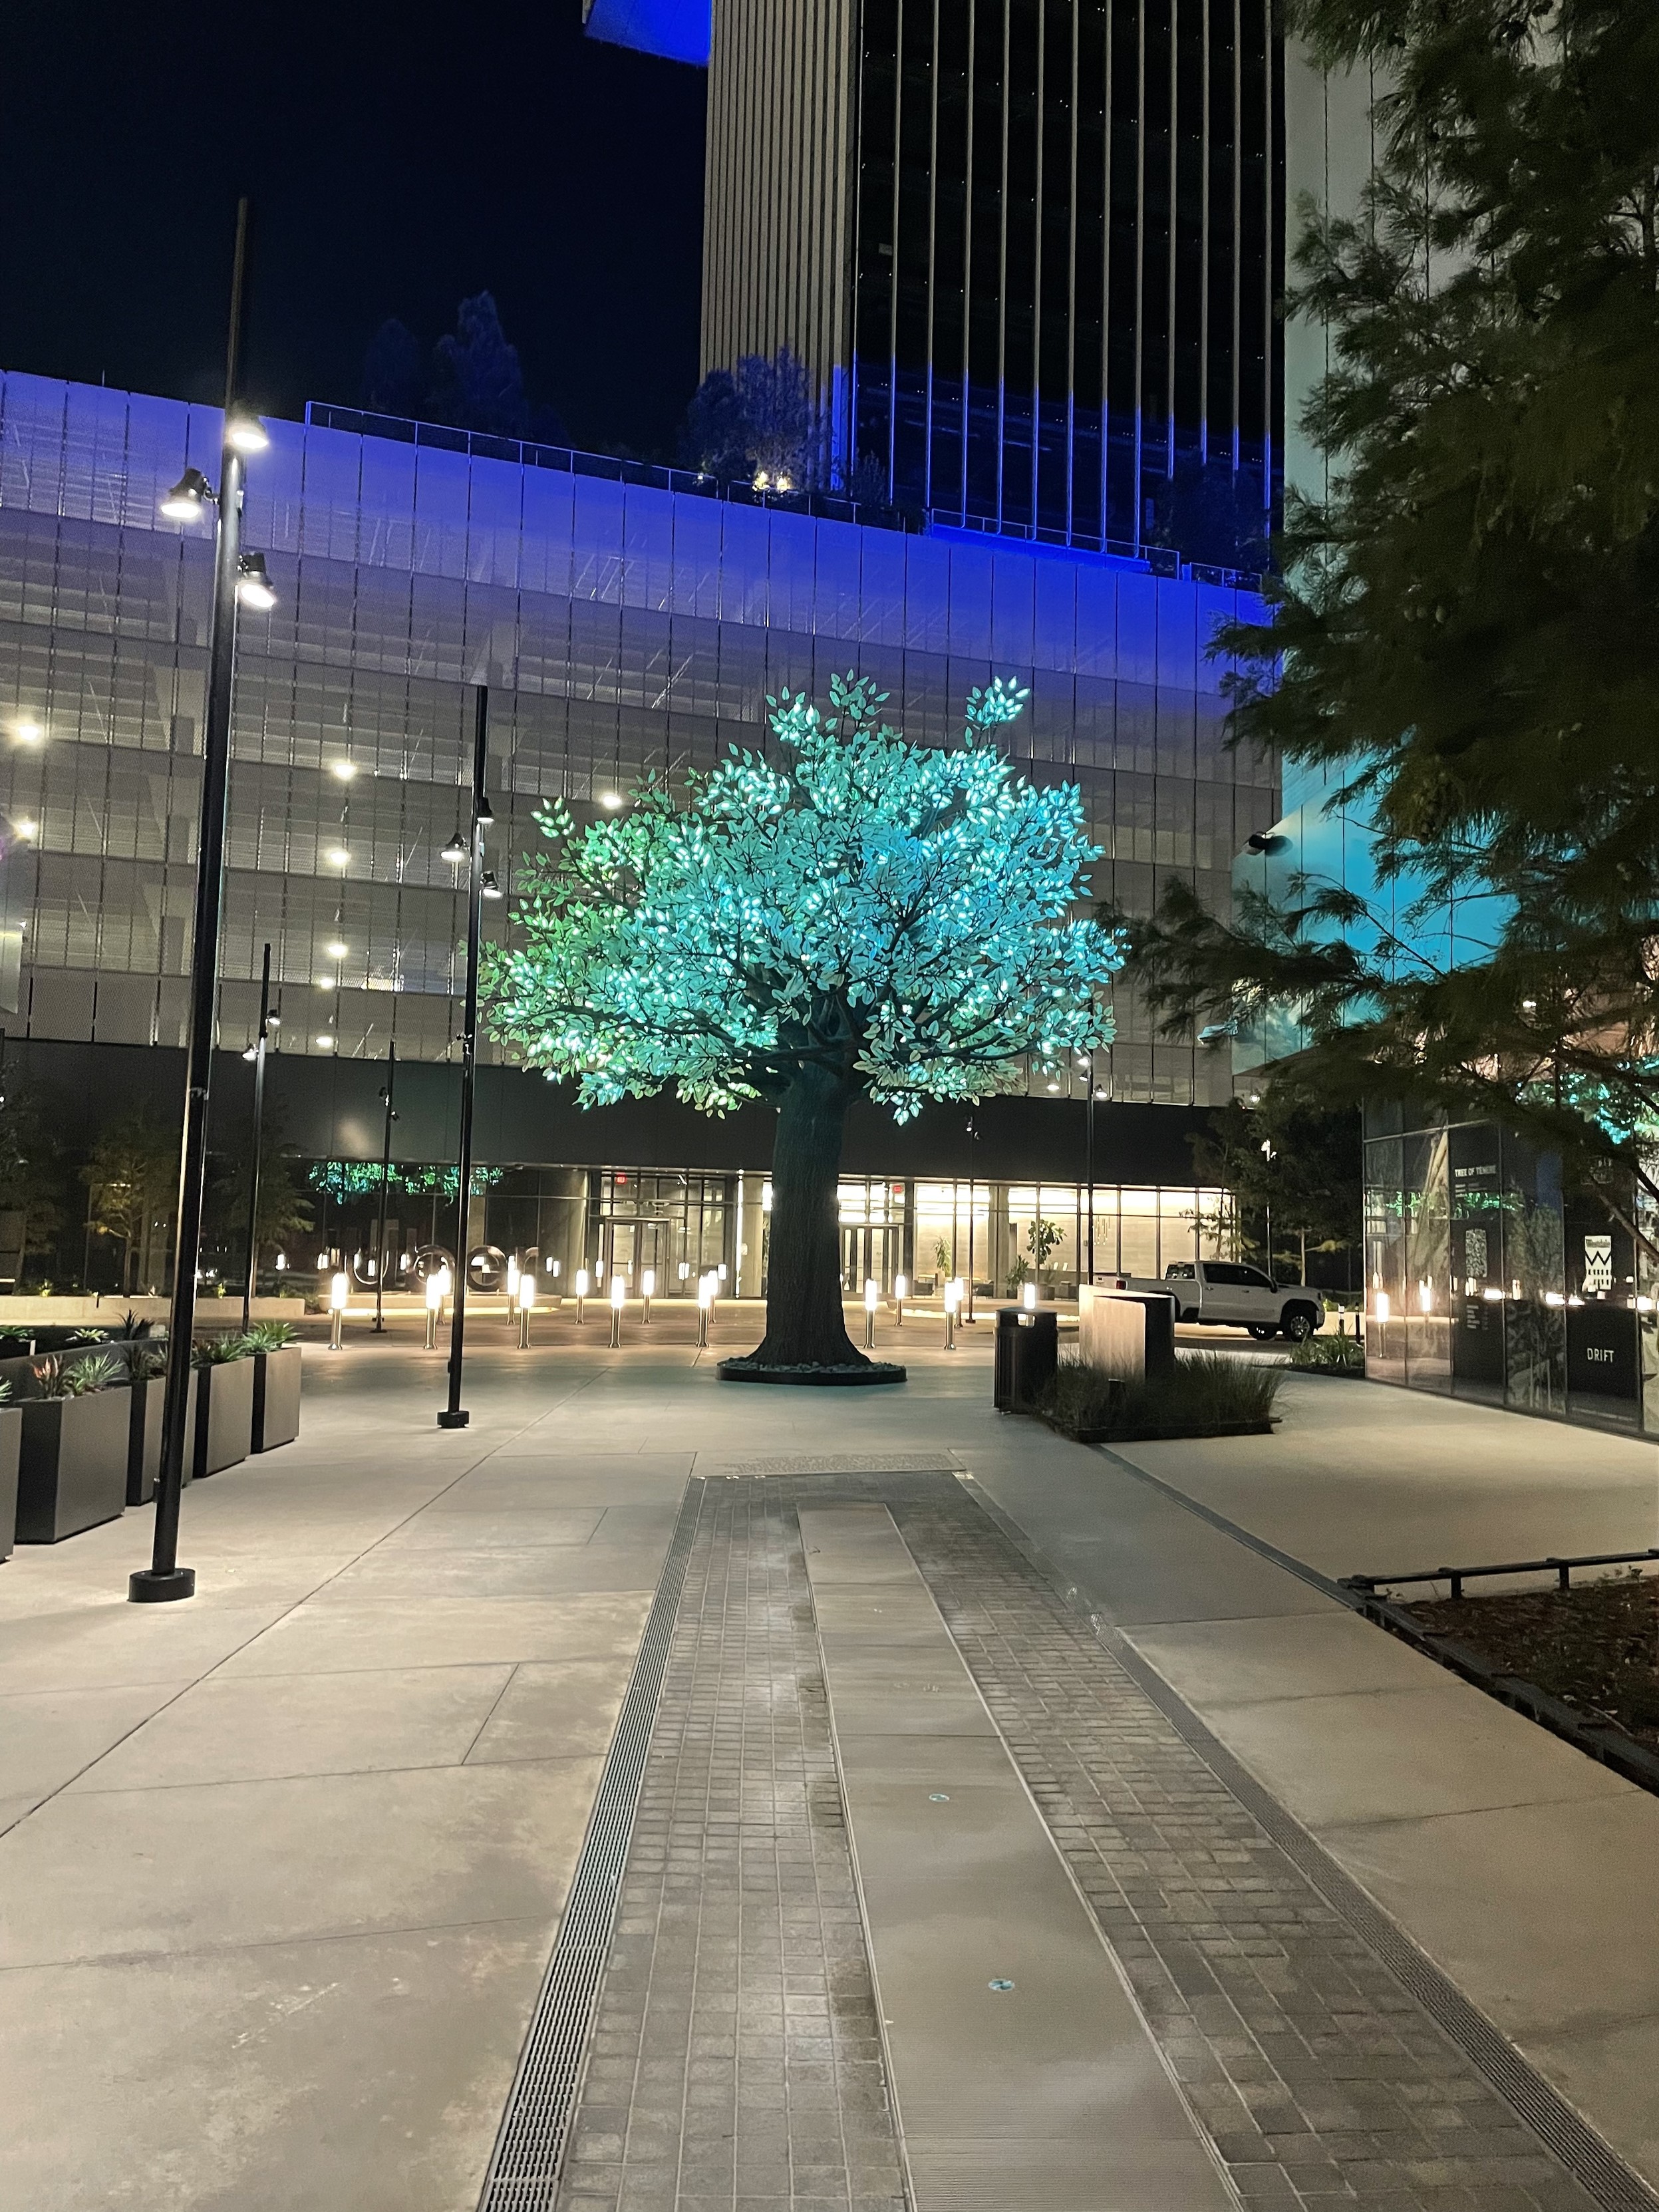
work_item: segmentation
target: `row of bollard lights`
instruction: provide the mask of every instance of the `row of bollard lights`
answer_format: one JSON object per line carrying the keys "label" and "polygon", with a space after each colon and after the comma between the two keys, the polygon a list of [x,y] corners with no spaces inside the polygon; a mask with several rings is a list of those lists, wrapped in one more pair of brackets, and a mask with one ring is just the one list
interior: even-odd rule
{"label": "row of bollard lights", "polygon": [[[535,1272],[509,1259],[507,1268],[508,1317],[516,1319],[519,1349],[530,1349],[530,1322],[538,1298]],[[425,1279],[426,1350],[436,1349],[437,1332],[453,1290],[452,1270],[444,1264]],[[706,1271],[697,1280],[698,1347],[708,1347],[713,1312],[721,1293],[723,1268]],[[965,1279],[956,1276],[943,1285],[944,1349],[955,1351],[957,1329],[969,1301]],[[611,1348],[621,1348],[623,1318],[629,1295],[629,1279],[623,1270],[612,1268],[608,1295]],[[351,1285],[347,1272],[334,1273],[331,1287],[331,1349],[343,1349],[343,1324]],[[864,1289],[865,1350],[874,1349],[876,1317],[884,1300],[878,1279],[868,1278]],[[577,1325],[585,1323],[585,1307],[595,1287],[588,1270],[578,1268],[572,1282]],[[641,1273],[640,1292],[643,1323],[648,1327],[656,1286],[654,1270]],[[892,1301],[896,1325],[902,1328],[909,1286],[907,1276],[895,1277]],[[1034,1310],[1037,1302],[1036,1285],[1023,1285],[1022,1301],[1026,1310]]]}
{"label": "row of bollard lights", "polygon": [[[530,1349],[530,1320],[538,1301],[537,1276],[532,1268],[520,1269],[516,1260],[508,1260],[507,1282],[508,1317],[516,1321],[519,1349]],[[438,1331],[453,1293],[453,1272],[446,1263],[425,1278],[426,1350],[436,1350]],[[697,1279],[698,1347],[708,1347],[712,1314],[722,1291],[725,1268],[710,1269]],[[331,1349],[343,1348],[343,1324],[351,1288],[349,1274],[343,1270],[333,1273],[330,1287]],[[629,1297],[629,1278],[624,1270],[612,1268],[606,1302],[611,1314],[611,1346],[620,1349],[623,1317]],[[577,1325],[585,1324],[586,1303],[594,1293],[594,1283],[587,1267],[577,1269],[572,1282]],[[645,1269],[641,1276],[640,1296],[643,1324],[649,1326],[657,1285],[654,1270]],[[562,1292],[556,1292],[554,1304],[563,1304]],[[683,1280],[689,1279],[689,1268],[683,1270]],[[558,1262],[552,1267],[556,1279]]]}

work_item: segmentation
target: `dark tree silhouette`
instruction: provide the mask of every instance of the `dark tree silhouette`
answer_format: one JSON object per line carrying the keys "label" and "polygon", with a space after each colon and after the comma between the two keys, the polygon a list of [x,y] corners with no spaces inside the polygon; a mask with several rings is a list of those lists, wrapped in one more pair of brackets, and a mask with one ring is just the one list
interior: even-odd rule
{"label": "dark tree silhouette", "polygon": [[1235,472],[1227,460],[1213,459],[1207,462],[1193,454],[1177,462],[1175,473],[1157,497],[1152,541],[1177,550],[1188,560],[1251,573],[1267,569],[1269,517],[1262,507],[1261,473]]}
{"label": "dark tree silhouette", "polygon": [[747,428],[735,379],[728,370],[714,370],[704,378],[689,406],[681,434],[679,451],[682,465],[727,480],[748,474]]}
{"label": "dark tree silhouette", "polygon": [[518,350],[506,340],[493,295],[486,291],[459,302],[456,332],[439,339],[434,356],[434,380],[430,410],[433,419],[460,428],[511,438],[523,438],[529,427],[529,412]]}

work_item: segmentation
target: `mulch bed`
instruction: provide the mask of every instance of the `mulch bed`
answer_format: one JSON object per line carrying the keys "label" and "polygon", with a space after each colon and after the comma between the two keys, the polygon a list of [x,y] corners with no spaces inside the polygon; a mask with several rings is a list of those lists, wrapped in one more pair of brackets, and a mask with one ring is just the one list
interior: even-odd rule
{"label": "mulch bed", "polygon": [[1630,1572],[1586,1583],[1565,1591],[1549,1590],[1421,1602],[1402,1607],[1428,1636],[1449,1638],[1481,1656],[1500,1673],[1532,1683],[1591,1722],[1613,1723],[1648,1749],[1659,1753],[1659,1577]]}

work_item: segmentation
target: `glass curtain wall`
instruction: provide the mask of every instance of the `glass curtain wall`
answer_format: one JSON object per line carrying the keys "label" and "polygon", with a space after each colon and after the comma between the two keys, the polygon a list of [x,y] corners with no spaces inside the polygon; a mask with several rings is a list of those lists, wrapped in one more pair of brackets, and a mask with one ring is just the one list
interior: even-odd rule
{"label": "glass curtain wall", "polygon": [[1401,1129],[1399,1109],[1370,1109],[1364,1148],[1364,1238],[1368,1371],[1374,1378],[1548,1416],[1659,1433],[1658,1211],[1645,1193],[1611,1200],[1564,1191],[1559,1161],[1488,1122]]}

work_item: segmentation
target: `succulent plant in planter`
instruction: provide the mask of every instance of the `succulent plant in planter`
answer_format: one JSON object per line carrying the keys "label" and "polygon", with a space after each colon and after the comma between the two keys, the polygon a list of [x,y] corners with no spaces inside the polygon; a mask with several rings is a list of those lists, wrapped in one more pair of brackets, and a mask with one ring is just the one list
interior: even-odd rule
{"label": "succulent plant in planter", "polygon": [[254,1373],[251,1443],[253,1452],[264,1452],[297,1437],[300,1418],[301,1353],[294,1326],[285,1321],[255,1323],[243,1340],[252,1353]]}
{"label": "succulent plant in planter", "polygon": [[36,1364],[33,1374],[40,1394],[21,1406],[16,1524],[19,1542],[53,1542],[121,1513],[126,1500],[130,1401],[124,1392],[108,1387],[125,1374],[125,1363],[111,1353],[69,1358],[56,1354]]}

